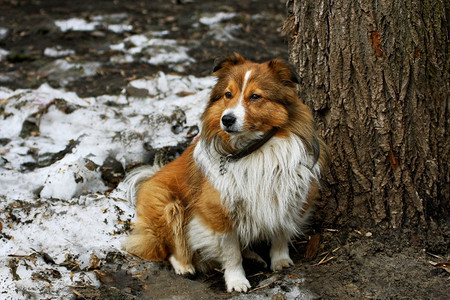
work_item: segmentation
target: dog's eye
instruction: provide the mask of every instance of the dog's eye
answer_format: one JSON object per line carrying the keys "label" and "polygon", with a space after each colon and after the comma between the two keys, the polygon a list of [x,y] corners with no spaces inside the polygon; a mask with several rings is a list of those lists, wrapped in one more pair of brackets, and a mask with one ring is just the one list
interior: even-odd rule
{"label": "dog's eye", "polygon": [[227,91],[225,94],[225,97],[229,99],[233,96],[232,95],[231,92]]}
{"label": "dog's eye", "polygon": [[255,101],[261,98],[261,96],[257,94],[253,94],[250,96],[250,100],[254,100]]}

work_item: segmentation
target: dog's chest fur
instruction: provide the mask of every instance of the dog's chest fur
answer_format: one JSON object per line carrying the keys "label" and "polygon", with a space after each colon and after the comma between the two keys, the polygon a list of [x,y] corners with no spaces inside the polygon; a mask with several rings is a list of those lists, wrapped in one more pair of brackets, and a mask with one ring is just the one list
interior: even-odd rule
{"label": "dog's chest fur", "polygon": [[227,208],[233,219],[234,225],[242,244],[246,245],[257,240],[269,240],[275,235],[283,233],[288,237],[298,234],[305,217],[304,207],[312,179],[317,180],[320,170],[318,164],[313,165],[313,159],[308,153],[301,139],[293,134],[286,138],[273,138],[260,149],[248,156],[236,161],[230,161],[226,166],[226,174],[220,175],[220,155],[211,146],[200,140],[194,149],[194,158],[197,164],[213,186],[220,192],[222,204]]}

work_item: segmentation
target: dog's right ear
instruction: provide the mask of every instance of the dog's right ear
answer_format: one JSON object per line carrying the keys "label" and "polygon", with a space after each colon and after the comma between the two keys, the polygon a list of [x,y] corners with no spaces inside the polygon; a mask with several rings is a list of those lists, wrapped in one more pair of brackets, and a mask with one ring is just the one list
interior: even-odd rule
{"label": "dog's right ear", "polygon": [[227,56],[220,59],[217,59],[213,70],[213,73],[223,69],[227,69],[231,67],[237,65],[242,64],[246,61],[245,60],[241,55],[235,52],[233,56]]}
{"label": "dog's right ear", "polygon": [[294,85],[299,83],[301,81],[300,80],[296,71],[293,66],[285,62],[284,60],[280,59],[272,59],[272,60],[268,62],[269,69],[271,70],[276,77],[280,80],[283,85],[288,86],[294,86]]}

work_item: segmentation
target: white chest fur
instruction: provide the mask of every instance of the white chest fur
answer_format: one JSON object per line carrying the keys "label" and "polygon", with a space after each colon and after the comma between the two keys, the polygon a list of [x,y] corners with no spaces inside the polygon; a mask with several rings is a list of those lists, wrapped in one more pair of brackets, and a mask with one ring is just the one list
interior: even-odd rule
{"label": "white chest fur", "polygon": [[221,176],[220,169],[220,155],[211,146],[200,140],[194,151],[194,159],[202,171],[209,179],[211,183],[221,194],[222,204],[227,207],[233,219],[237,233],[243,245],[259,240],[267,240],[283,232],[287,238],[298,234],[305,217],[303,209],[312,179],[317,180],[321,169],[318,164],[313,165],[313,158],[308,153],[301,139],[293,134],[287,138],[273,138],[262,147],[250,155],[239,160],[229,162],[227,166],[227,172]]}

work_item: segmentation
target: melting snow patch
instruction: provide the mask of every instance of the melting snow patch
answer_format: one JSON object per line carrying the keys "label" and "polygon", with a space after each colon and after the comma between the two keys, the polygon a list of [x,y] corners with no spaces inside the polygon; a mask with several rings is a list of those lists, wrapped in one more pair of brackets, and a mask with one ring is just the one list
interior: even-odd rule
{"label": "melting snow patch", "polygon": [[100,66],[100,63],[95,62],[77,63],[71,63],[63,59],[57,59],[39,69],[39,73],[46,75],[48,75],[48,79],[57,81],[63,86],[70,82],[82,77],[94,76],[97,72],[97,70]]}
{"label": "melting snow patch", "polygon": [[164,30],[162,31],[152,31],[150,34],[153,36],[157,37],[161,37],[169,34],[169,31],[168,30]]}
{"label": "melting snow patch", "polygon": [[[107,157],[113,157],[124,167],[142,162],[147,154],[142,147],[145,142],[155,148],[174,145],[185,140],[190,127],[197,126],[215,79],[211,77],[178,76],[159,73],[154,77],[132,81],[129,85],[135,88],[148,90],[149,97],[136,98],[123,94],[81,98],[73,93],[43,85],[36,90],[11,90],[0,86],[0,105],[5,117],[0,119],[0,222],[3,226],[0,237],[0,294],[11,299],[36,298],[68,298],[72,294],[69,286],[89,284],[94,285],[100,284],[89,268],[91,254],[104,260],[108,252],[121,251],[121,242],[127,230],[124,226],[134,219],[134,205],[124,200],[125,192],[117,188],[108,197],[103,193],[107,188],[101,178],[101,166]],[[181,111],[186,115],[180,132],[173,132],[171,116],[174,111]],[[54,263],[41,258],[44,252],[53,259]],[[25,124],[32,124],[32,130],[27,132]]]}
{"label": "melting snow patch", "polygon": [[8,33],[8,29],[6,28],[0,27],[0,40],[4,39],[4,37],[5,39]]}
{"label": "melting snow patch", "polygon": [[187,53],[189,48],[179,44],[176,40],[170,39],[150,38],[145,35],[133,35],[127,38],[122,42],[111,46],[112,50],[118,51],[124,54],[120,56],[112,56],[111,61],[115,63],[136,61],[136,60],[148,63],[148,64],[157,65],[167,63],[170,67],[174,68],[178,71],[183,71],[183,66],[188,65],[196,60],[192,59]]}
{"label": "melting snow patch", "polygon": [[10,52],[1,48],[0,49],[0,61],[2,61],[4,57],[6,57],[9,53]]}
{"label": "melting snow patch", "polygon": [[265,280],[261,281],[256,288],[274,285],[274,287],[269,289],[265,289],[251,293],[247,294],[241,294],[237,296],[233,297],[233,299],[238,300],[256,300],[273,299],[300,300],[306,300],[317,299],[310,291],[300,287],[304,282],[304,278],[280,278],[277,274]]}
{"label": "melting snow patch", "polygon": [[58,26],[62,32],[71,31],[92,31],[96,29],[103,28],[115,33],[120,33],[130,31],[133,29],[133,25],[126,24],[125,19],[129,16],[126,14],[110,14],[112,15],[95,16],[91,18],[92,20],[90,23],[85,20],[80,18],[72,18],[67,20],[63,20],[55,21],[56,26]]}
{"label": "melting snow patch", "polygon": [[122,24],[108,24],[107,27],[108,30],[117,33],[121,33],[127,31],[131,31],[133,29],[132,25]]}
{"label": "melting snow patch", "polygon": [[101,23],[97,22],[87,22],[86,20],[79,18],[71,18],[67,20],[63,20],[55,21],[55,25],[59,27],[62,32],[73,31],[92,31]]}
{"label": "melting snow patch", "polygon": [[236,13],[231,13],[220,12],[213,14],[209,14],[206,16],[200,18],[199,21],[200,23],[205,25],[212,26],[216,25],[221,22],[229,20],[235,17],[236,15]]}
{"label": "melting snow patch", "polygon": [[[156,77],[131,81],[130,86],[149,90],[149,97],[135,98],[126,95],[80,98],[75,94],[43,85],[37,90],[12,90],[0,87],[1,108],[5,117],[0,120],[0,191],[0,222],[3,226],[1,238],[0,265],[0,293],[12,299],[57,297],[64,298],[71,296],[70,285],[99,285],[92,271],[85,268],[89,266],[91,254],[104,259],[109,251],[121,251],[121,240],[126,232],[124,225],[134,218],[134,205],[122,199],[126,197],[122,190],[117,189],[108,197],[102,193],[107,189],[100,176],[100,167],[107,157],[112,156],[124,166],[141,162],[146,154],[142,147],[145,142],[155,148],[183,142],[190,127],[199,125],[199,119],[215,79],[211,77],[178,76],[158,73]],[[183,111],[186,117],[181,132],[173,133],[170,115],[174,110]],[[32,123],[35,127],[32,132],[23,132],[26,123]],[[54,262],[49,262],[42,258],[44,251]],[[71,271],[74,266],[79,271]]]}
{"label": "melting snow patch", "polygon": [[44,51],[44,55],[48,56],[49,57],[60,57],[67,56],[75,54],[75,51],[71,49],[65,49],[60,46],[55,46],[57,47],[47,48]]}
{"label": "melting snow patch", "polygon": [[209,14],[200,18],[199,23],[209,26],[211,30],[207,34],[213,39],[222,41],[227,40],[234,40],[233,33],[241,29],[239,25],[227,24],[223,21],[227,21],[237,16],[235,13],[218,12],[214,14]]}

